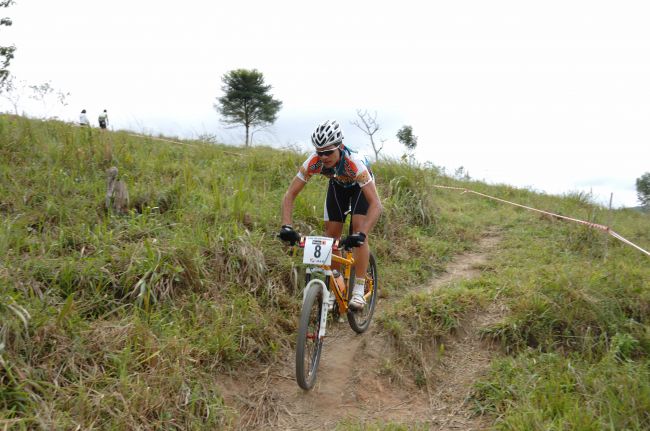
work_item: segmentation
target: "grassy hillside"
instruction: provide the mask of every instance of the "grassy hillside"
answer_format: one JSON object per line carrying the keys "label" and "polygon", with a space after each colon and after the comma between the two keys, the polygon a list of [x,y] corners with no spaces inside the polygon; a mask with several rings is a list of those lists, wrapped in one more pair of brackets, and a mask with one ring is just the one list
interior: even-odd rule
{"label": "grassy hillside", "polygon": [[[134,429],[226,429],[238,415],[219,394],[219,375],[278,358],[282,350],[292,348],[301,295],[295,260],[274,236],[279,226],[279,202],[304,155],[261,147],[245,149],[191,142],[179,144],[16,117],[0,116],[0,424],[19,429]],[[396,299],[397,305],[378,321],[397,344],[404,344],[402,361],[408,364],[409,343],[453,331],[466,312],[502,300],[512,312],[485,334],[501,341],[508,356],[494,365],[493,373],[478,385],[473,400],[478,412],[493,416],[497,429],[643,429],[650,426],[650,328],[650,258],[589,228],[552,220],[475,196],[430,188],[432,184],[463,186],[528,205],[606,224],[611,216],[579,194],[559,199],[509,187],[454,181],[431,169],[414,168],[398,163],[379,163],[373,167],[385,211],[370,242],[379,258],[383,297]],[[439,273],[455,254],[472,248],[485,230],[498,231],[504,237],[500,250],[480,277],[432,296],[403,294],[408,289]],[[293,219],[301,233],[320,232],[325,179],[314,179],[297,200]],[[107,213],[103,207],[107,167],[117,166],[131,196],[131,213],[121,216]],[[650,217],[624,209],[611,215],[615,231],[647,248],[650,244]]]}

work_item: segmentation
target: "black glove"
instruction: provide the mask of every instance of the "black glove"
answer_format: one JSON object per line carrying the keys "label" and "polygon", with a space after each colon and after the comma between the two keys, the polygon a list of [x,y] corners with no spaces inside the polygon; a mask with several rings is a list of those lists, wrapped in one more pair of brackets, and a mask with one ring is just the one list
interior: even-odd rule
{"label": "black glove", "polygon": [[359,247],[363,245],[365,241],[366,237],[366,234],[362,232],[357,232],[353,234],[348,236],[342,240],[343,245],[347,247]]}
{"label": "black glove", "polygon": [[292,245],[300,241],[300,235],[289,225],[283,225],[278,236],[284,241],[288,242]]}

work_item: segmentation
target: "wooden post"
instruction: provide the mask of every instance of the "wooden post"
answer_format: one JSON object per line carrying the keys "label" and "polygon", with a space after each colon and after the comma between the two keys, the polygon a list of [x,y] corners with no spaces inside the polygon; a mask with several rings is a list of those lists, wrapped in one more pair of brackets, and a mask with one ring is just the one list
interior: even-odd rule
{"label": "wooden post", "polygon": [[125,214],[128,212],[129,202],[129,197],[127,187],[125,182],[118,178],[118,169],[113,166],[106,171],[107,177],[107,189],[105,197],[105,204],[107,211],[113,210],[119,214]]}

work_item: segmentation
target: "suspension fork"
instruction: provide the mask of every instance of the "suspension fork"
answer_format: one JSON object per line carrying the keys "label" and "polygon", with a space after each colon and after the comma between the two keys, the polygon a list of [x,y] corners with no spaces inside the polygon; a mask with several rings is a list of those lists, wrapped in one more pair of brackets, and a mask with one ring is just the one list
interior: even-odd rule
{"label": "suspension fork", "polygon": [[320,320],[318,337],[321,339],[325,336],[326,330],[326,326],[328,310],[328,301],[330,293],[326,285],[322,280],[318,279],[312,279],[305,287],[303,291],[303,307],[304,305],[304,301],[307,291],[314,286],[321,290],[322,298]]}

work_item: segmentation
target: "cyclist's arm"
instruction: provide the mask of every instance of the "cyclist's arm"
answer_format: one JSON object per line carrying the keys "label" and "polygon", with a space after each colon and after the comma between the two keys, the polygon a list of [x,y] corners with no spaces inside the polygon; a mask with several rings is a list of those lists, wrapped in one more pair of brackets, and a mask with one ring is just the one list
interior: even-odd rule
{"label": "cyclist's arm", "polygon": [[290,184],[285,194],[282,202],[281,217],[282,221],[282,225],[291,225],[292,221],[292,212],[295,199],[305,186],[306,182],[302,180],[296,176]]}
{"label": "cyclist's arm", "polygon": [[363,186],[361,190],[369,205],[365,220],[365,225],[361,226],[359,229],[367,235],[377,222],[382,211],[382,206],[376,188],[374,180]]}

